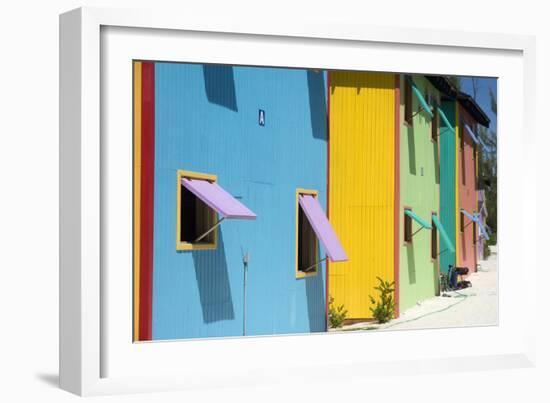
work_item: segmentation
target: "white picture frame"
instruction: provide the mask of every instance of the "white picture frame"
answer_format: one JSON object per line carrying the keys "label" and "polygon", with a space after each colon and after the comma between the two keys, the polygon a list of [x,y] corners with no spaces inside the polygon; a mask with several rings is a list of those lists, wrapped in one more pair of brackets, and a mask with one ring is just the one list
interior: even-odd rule
{"label": "white picture frame", "polygon": [[[535,233],[536,205],[532,202],[536,185],[534,146],[535,41],[529,36],[341,24],[323,21],[255,21],[235,18],[223,20],[147,10],[80,8],[60,16],[60,385],[64,389],[80,395],[110,394],[293,381],[306,369],[316,369],[316,379],[341,379],[384,374],[411,374],[461,370],[528,367],[535,364],[535,289],[520,298],[513,298],[514,287],[527,288],[527,279],[536,277],[535,255],[529,252],[529,234]],[[132,137],[111,134],[124,132],[131,120],[126,80],[104,80],[121,73],[117,66],[133,58],[352,69],[499,76],[499,183],[499,325],[494,327],[342,334],[302,335],[145,343],[132,343],[130,335],[131,302],[124,288],[132,267],[119,275],[106,269],[111,259],[124,259],[124,247],[114,248],[105,240],[124,231],[124,219],[105,212],[124,208],[123,198],[112,193],[128,191],[118,179],[124,180],[124,156],[120,165],[113,165],[111,158]],[[444,347],[463,337],[475,337],[479,342],[470,350]],[[441,62],[428,62],[420,56],[399,59],[399,55],[441,55]],[[322,60],[321,48],[330,48],[339,56],[330,61]],[[174,53],[174,44],[187,40],[183,55]],[[132,38],[140,35],[141,52],[136,53]],[[520,311],[524,313],[521,323],[511,320]],[[414,344],[417,351],[410,351],[404,343]],[[370,54],[370,61],[360,56]]]}

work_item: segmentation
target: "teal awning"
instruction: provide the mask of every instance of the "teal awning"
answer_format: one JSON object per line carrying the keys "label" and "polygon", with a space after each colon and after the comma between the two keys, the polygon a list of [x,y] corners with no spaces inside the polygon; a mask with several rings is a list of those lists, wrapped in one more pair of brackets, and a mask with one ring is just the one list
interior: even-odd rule
{"label": "teal awning", "polygon": [[451,241],[442,224],[439,220],[437,216],[438,215],[433,214],[432,219],[436,227],[440,234],[441,239],[445,244],[447,248],[451,253],[455,253],[455,249]]}
{"label": "teal awning", "polygon": [[445,125],[448,128],[454,133],[455,131],[453,127],[450,123],[447,117],[441,108],[437,107],[438,112]]}
{"label": "teal awning", "polygon": [[414,82],[411,78],[408,78],[409,82],[411,85],[411,87],[421,106],[425,111],[428,114],[433,118],[433,114],[431,108],[426,101],[423,96],[421,92],[417,87]]}
{"label": "teal awning", "polygon": [[432,228],[431,224],[430,224],[426,221],[417,215],[411,210],[407,209],[405,209],[405,214],[407,215],[419,223],[423,228],[430,229]]}

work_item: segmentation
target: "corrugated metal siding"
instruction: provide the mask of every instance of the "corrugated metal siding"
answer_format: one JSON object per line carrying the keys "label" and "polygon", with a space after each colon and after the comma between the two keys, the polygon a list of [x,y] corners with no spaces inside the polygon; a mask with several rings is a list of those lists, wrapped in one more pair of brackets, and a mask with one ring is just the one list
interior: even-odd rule
{"label": "corrugated metal siding", "polygon": [[330,109],[330,179],[329,184],[330,206],[330,220],[348,255],[350,261],[330,265],[329,292],[334,298],[337,305],[344,304],[350,318],[372,318],[368,294],[376,295],[377,276],[389,281],[394,281],[394,150],[395,75],[385,73],[331,72]]}
{"label": "corrugated metal siding", "polygon": [[[477,201],[475,170],[475,162],[473,149],[474,144],[472,139],[464,132],[464,151],[460,152],[458,161],[459,165],[458,177],[459,193],[459,208],[463,208],[470,213],[478,210]],[[460,248],[459,246],[460,262],[460,267],[469,267],[469,273],[475,272],[477,260],[476,253],[476,246],[474,243],[474,237],[471,220],[465,218],[465,228],[464,232],[459,234]],[[459,105],[459,113],[461,117],[470,127],[475,128],[476,124],[475,120]]]}
{"label": "corrugated metal siding", "polygon": [[[440,132],[440,212],[441,222],[456,250],[456,145],[456,137],[454,133],[442,124]],[[456,253],[448,250],[442,250],[440,254],[440,270],[445,273],[448,272],[448,265],[456,265]],[[441,107],[449,120],[450,124],[456,127],[456,114],[454,101],[443,101]]]}
{"label": "corrugated metal siding", "polygon": [[[408,126],[402,118],[401,123],[400,145],[401,149],[401,195],[400,218],[404,213],[404,206],[409,207],[427,221],[431,222],[431,212],[439,213],[439,142],[433,142],[431,138],[431,125],[432,119],[425,112],[419,112],[413,119],[413,126]],[[400,219],[400,235],[399,239],[400,251],[400,309],[403,310],[415,305],[420,300],[434,296],[438,290],[439,284],[439,274],[438,261],[431,260],[431,235],[430,230],[421,230],[413,236],[413,243],[407,244],[403,243],[404,236],[403,219]],[[438,91],[422,76],[413,76],[414,82],[423,94],[429,94],[435,98],[439,98]],[[401,116],[404,116],[404,88],[405,80],[403,75],[401,81]],[[413,111],[418,111],[420,106],[417,99],[413,96]],[[417,230],[417,226],[413,223],[413,232]]]}
{"label": "corrugated metal siding", "polygon": [[[327,143],[325,74],[305,70],[156,63],[156,118],[155,218],[153,303],[153,339],[162,339],[219,336],[237,336],[243,334],[243,253],[250,252],[247,287],[247,335],[320,331],[325,330],[325,269],[322,263],[318,276],[301,279],[295,278],[295,219],[296,187],[318,189],[321,206],[326,204],[326,165]],[[176,169],[183,169],[219,175],[217,182],[259,215],[256,221],[228,220],[219,227],[217,250],[177,252],[175,248],[176,220]],[[258,122],[259,109],[266,111],[266,123],[263,128]]]}

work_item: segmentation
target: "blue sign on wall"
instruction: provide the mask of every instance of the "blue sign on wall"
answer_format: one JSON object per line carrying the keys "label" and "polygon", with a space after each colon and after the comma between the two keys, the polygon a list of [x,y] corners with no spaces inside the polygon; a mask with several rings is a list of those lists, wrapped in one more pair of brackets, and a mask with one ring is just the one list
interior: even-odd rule
{"label": "blue sign on wall", "polygon": [[261,126],[265,126],[265,111],[260,109],[259,112],[259,119],[258,117],[259,125]]}

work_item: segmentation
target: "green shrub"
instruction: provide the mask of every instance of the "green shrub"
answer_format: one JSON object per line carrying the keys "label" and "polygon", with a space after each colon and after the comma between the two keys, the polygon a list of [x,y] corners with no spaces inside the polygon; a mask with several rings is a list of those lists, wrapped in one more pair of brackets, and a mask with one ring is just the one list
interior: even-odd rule
{"label": "green shrub", "polygon": [[380,293],[377,301],[373,296],[369,295],[370,300],[374,307],[369,307],[372,313],[374,318],[380,323],[386,323],[394,317],[394,295],[393,297],[394,289],[394,282],[388,282],[383,280],[379,277],[376,278],[379,280],[380,285],[374,288]]}
{"label": "green shrub", "polygon": [[344,304],[337,307],[334,306],[334,299],[331,295],[329,298],[329,323],[331,328],[337,328],[341,327],[343,323],[346,318],[348,311],[344,308]]}

